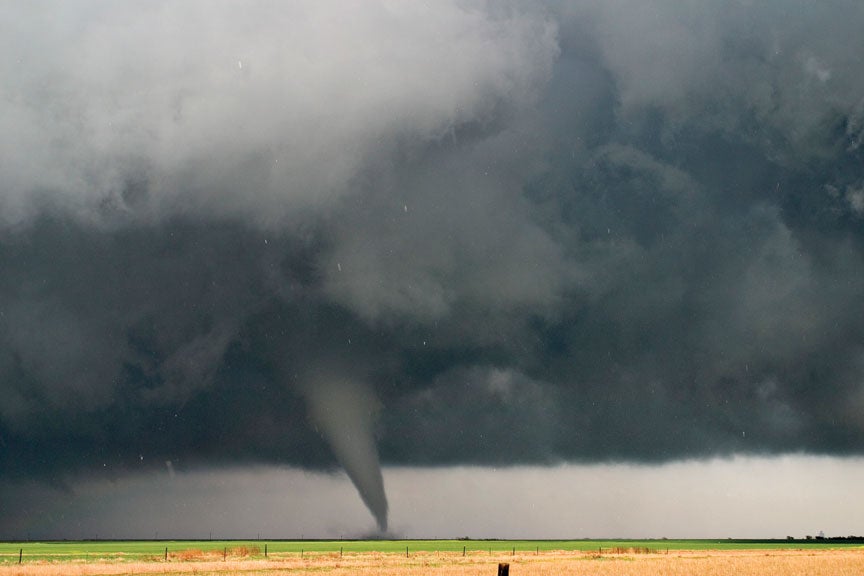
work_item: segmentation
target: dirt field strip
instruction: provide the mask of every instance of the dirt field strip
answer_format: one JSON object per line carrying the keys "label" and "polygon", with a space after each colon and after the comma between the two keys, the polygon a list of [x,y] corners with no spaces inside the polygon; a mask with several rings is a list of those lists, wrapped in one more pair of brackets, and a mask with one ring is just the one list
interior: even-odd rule
{"label": "dirt field strip", "polygon": [[598,554],[594,552],[545,552],[541,554],[491,555],[477,552],[464,557],[459,553],[419,553],[408,558],[395,554],[370,553],[308,555],[302,559],[295,555],[277,555],[267,560],[258,559],[151,562],[39,562],[0,566],[0,576],[107,576],[160,574],[208,576],[243,575],[281,576],[322,573],[332,576],[380,575],[385,576],[495,576],[498,561],[509,562],[511,576],[557,576],[563,574],[581,576],[725,576],[731,574],[738,576],[793,576],[800,575],[861,576],[864,572],[864,549],[838,550],[755,550],[715,551],[671,551],[667,554]]}

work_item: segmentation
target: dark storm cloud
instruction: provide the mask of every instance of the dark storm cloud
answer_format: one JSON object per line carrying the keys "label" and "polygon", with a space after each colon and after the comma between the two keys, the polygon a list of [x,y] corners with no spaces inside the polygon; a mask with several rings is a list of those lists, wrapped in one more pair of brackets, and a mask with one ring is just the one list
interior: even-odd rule
{"label": "dark storm cloud", "polygon": [[383,462],[435,464],[622,460],[654,461],[745,452],[861,453],[864,436],[864,322],[860,313],[864,288],[864,77],[859,73],[864,9],[855,3],[656,2],[493,7],[478,3],[311,5],[149,4],[146,9],[85,3],[58,11],[31,6],[3,8],[0,131],[0,468],[8,478],[41,477],[61,484],[67,473],[114,474],[142,468],[259,462],[330,466],[336,453],[385,527],[379,473],[345,461],[352,430],[374,463],[373,435]]}

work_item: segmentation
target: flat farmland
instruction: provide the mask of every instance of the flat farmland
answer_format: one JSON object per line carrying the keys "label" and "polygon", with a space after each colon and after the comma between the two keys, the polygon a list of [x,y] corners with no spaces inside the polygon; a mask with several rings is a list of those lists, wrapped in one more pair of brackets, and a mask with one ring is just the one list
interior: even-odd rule
{"label": "flat farmland", "polygon": [[0,575],[41,576],[68,575],[183,574],[210,575],[244,574],[277,575],[302,574],[322,572],[331,575],[413,575],[468,576],[496,574],[498,562],[509,562],[511,576],[556,574],[644,576],[661,573],[668,576],[736,574],[740,576],[774,574],[780,575],[809,574],[864,575],[864,547],[857,545],[772,542],[732,541],[483,541],[434,540],[430,541],[317,541],[287,542],[229,541],[0,543]]}

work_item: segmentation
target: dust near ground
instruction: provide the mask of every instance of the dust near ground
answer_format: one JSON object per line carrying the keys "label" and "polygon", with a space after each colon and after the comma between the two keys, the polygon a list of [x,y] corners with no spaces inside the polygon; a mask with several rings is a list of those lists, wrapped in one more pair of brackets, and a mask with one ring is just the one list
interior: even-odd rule
{"label": "dust near ground", "polygon": [[115,560],[80,562],[56,562],[48,561],[0,566],[0,576],[49,576],[161,574],[229,575],[233,574],[278,576],[322,572],[332,576],[381,575],[487,576],[496,575],[498,562],[509,562],[511,576],[540,575],[645,576],[649,575],[682,576],[697,575],[706,576],[734,574],[738,576],[791,575],[819,574],[843,576],[859,576],[864,573],[864,548],[837,550],[746,550],[724,551],[673,551],[647,554],[579,552],[549,552],[509,555],[473,553],[463,557],[461,553],[416,553],[407,558],[403,555],[375,553],[305,555],[302,559],[297,555],[274,555],[267,560],[239,559],[215,560],[211,556],[190,554],[164,562],[160,559],[149,562],[119,562]]}

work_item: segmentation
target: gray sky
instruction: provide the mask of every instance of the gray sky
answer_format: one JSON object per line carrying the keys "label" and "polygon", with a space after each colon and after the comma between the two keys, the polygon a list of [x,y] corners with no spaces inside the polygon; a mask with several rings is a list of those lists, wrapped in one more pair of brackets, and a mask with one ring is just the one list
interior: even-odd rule
{"label": "gray sky", "polygon": [[[406,538],[664,538],[756,538],[816,535],[821,532],[843,536],[860,533],[860,487],[864,479],[864,462],[861,458],[841,459],[792,455],[772,458],[752,457],[676,462],[658,466],[592,464],[504,468],[476,467],[421,468],[386,468],[384,474],[392,512],[390,522],[394,536]],[[374,534],[374,523],[345,475],[285,468],[255,467],[173,474],[165,470],[112,481],[90,479],[75,487],[75,497],[30,486],[30,509],[13,508],[7,530],[34,537],[50,533],[65,538],[139,538],[208,537],[265,538],[355,538]]]}
{"label": "gray sky", "polygon": [[[111,3],[77,0],[58,6],[37,2],[0,7],[0,429],[0,502],[38,502],[44,489],[71,499],[68,511],[43,533],[66,534],[96,517],[105,536],[125,521],[86,505],[109,481],[117,492],[162,482],[167,460],[186,486],[235,478],[239,469],[289,470],[285,489],[304,483],[299,471],[345,470],[381,531],[448,530],[412,523],[397,481],[416,467],[432,494],[455,479],[491,476],[511,496],[529,469],[548,486],[614,471],[617,485],[630,482],[623,466],[637,465],[646,491],[677,484],[679,462],[716,462],[686,469],[694,484],[714,486],[716,472],[753,481],[744,463],[757,456],[767,478],[786,473],[785,454],[810,455],[792,468],[825,470],[832,483],[858,473],[864,440],[864,148],[864,77],[860,73],[864,6],[852,1],[582,2],[259,2]],[[747,530],[736,523],[717,525],[686,507],[669,531],[682,536]],[[5,507],[0,512],[0,537],[15,537],[21,520]],[[730,522],[753,508],[744,496],[726,503]],[[364,532],[370,516],[361,514],[347,531]],[[816,485],[800,509],[821,506]],[[658,528],[645,512],[638,522],[648,531]],[[833,524],[847,530],[841,509]]]}

